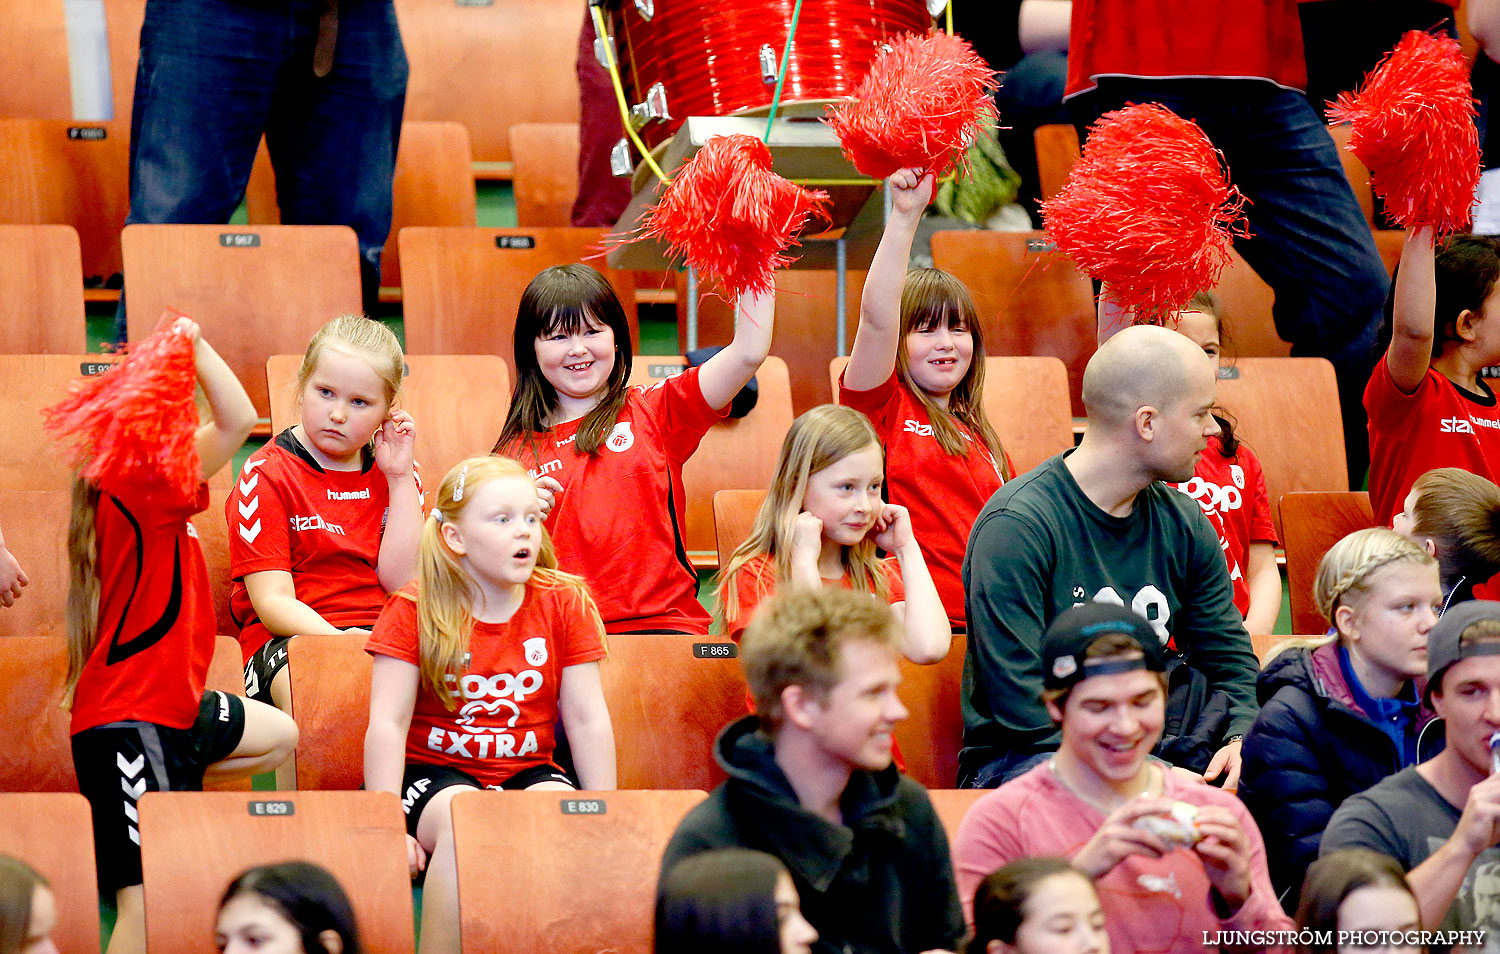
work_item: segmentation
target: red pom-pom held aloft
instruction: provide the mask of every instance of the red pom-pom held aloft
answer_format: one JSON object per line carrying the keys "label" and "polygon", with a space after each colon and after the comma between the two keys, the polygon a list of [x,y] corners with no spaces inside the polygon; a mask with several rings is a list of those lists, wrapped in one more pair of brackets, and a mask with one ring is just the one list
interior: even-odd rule
{"label": "red pom-pom held aloft", "polygon": [[148,495],[165,492],[180,498],[190,498],[202,480],[196,442],[198,418],[194,397],[196,369],[192,339],[171,330],[176,316],[168,313],[150,336],[132,346],[126,358],[108,372],[76,381],[68,397],[43,411],[49,431],[71,445],[72,461],[86,480],[97,482],[107,474],[112,483],[137,485]]}
{"label": "red pom-pom held aloft", "polygon": [[834,108],[826,121],[840,138],[844,153],[862,174],[882,180],[903,167],[927,169],[939,177],[960,161],[978,133],[982,122],[994,121],[993,95],[997,85],[996,75],[966,40],[940,32],[924,36],[909,34],[897,39],[876,59],[850,105]]}
{"label": "red pom-pom held aloft", "polygon": [[1475,108],[1469,77],[1469,67],[1457,40],[1412,30],[1367,78],[1358,93],[1342,92],[1329,110],[1330,121],[1352,123],[1349,148],[1371,170],[1374,192],[1383,198],[1388,216],[1406,229],[1431,226],[1439,235],[1467,229],[1481,168]]}
{"label": "red pom-pom held aloft", "polygon": [[1102,116],[1091,129],[1081,157],[1057,195],[1041,204],[1045,228],[1054,243],[1092,277],[1105,283],[1114,302],[1134,313],[1135,321],[1159,321],[1184,305],[1195,292],[1215,285],[1229,259],[1233,236],[1246,234],[1243,218],[1244,197],[1228,182],[1220,154],[1196,124],[1180,117],[1158,104],[1131,105]]}
{"label": "red pom-pom held aloft", "polygon": [[792,260],[783,252],[797,243],[796,238],[814,213],[822,214],[829,197],[826,192],[805,189],[771,171],[772,159],[768,146],[753,136],[737,134],[710,138],[696,154],[680,168],[655,207],[643,218],[643,236],[665,241],[672,256],[719,280],[733,299],[746,292],[761,293],[772,291],[774,271]]}

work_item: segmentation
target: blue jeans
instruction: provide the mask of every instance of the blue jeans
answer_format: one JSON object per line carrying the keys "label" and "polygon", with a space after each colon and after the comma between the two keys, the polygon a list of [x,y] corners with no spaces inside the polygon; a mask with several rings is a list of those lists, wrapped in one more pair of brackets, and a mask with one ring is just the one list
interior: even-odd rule
{"label": "blue jeans", "polygon": [[1251,238],[1236,241],[1236,249],[1275,292],[1273,315],[1278,335],[1292,344],[1292,355],[1326,357],[1334,366],[1338,381],[1352,485],[1357,487],[1368,462],[1367,425],[1361,401],[1376,355],[1376,341],[1390,284],[1370,231],[1340,164],[1336,146],[1305,95],[1258,80],[1211,79],[1171,80],[1104,78],[1096,90],[1072,100],[1080,125],[1131,102],[1156,102],[1197,123],[1226,158],[1231,180],[1246,196]]}
{"label": "blue jeans", "polygon": [[[132,119],[129,223],[225,224],[241,202],[261,135],[267,136],[283,224],[342,224],[357,232],[367,309],[376,301],[382,248],[391,227],[391,188],[409,70],[391,0],[341,0],[333,68],[324,78],[313,75],[313,55],[322,4],[317,0],[148,0],[142,31]],[[124,305],[117,317],[117,335],[123,339]]]}

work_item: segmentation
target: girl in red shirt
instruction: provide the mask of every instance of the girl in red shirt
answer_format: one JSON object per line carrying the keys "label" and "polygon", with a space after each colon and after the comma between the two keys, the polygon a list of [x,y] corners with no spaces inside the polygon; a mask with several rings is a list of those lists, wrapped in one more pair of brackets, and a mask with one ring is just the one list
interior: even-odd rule
{"label": "girl in red shirt", "polygon": [[773,296],[743,297],[736,303],[736,331],[730,344],[700,366],[647,387],[626,387],[631,367],[630,336],[623,308],[609,283],[591,267],[577,264],[547,268],[523,292],[513,338],[517,380],[507,419],[493,452],[518,459],[536,479],[561,568],[585,578],[610,632],[671,631],[705,635],[710,617],[696,599],[698,580],[683,547],[684,493],[681,469],[710,427],[722,418],[733,396],[747,383],[767,356],[772,334]]}
{"label": "girl in red shirt", "polygon": [[[67,693],[71,706],[72,753],[80,789],[91,804],[100,889],[116,898],[117,918],[108,949],[111,954],[145,951],[140,845],[135,802],[147,791],[198,791],[206,778],[224,780],[272,770],[290,755],[298,736],[292,719],[270,706],[204,687],[216,636],[207,569],[190,517],[208,507],[207,482],[188,495],[168,487],[106,477],[94,483],[76,479],[67,545],[72,575],[69,592]],[[197,373],[211,419],[197,428],[196,445],[203,480],[229,462],[256,422],[256,411],[232,371],[200,335],[196,322],[180,317],[168,332],[192,339]]]}
{"label": "girl in red shirt", "polygon": [[[719,577],[718,606],[724,630],[737,642],[759,603],[783,585],[840,586],[871,594],[890,603],[905,628],[903,652],[914,663],[931,664],[945,657],[951,642],[951,630],[905,507],[882,502],[884,455],[873,427],[861,412],[837,405],[821,405],[796,418],[783,443],[777,471],[748,538],[736,548]],[[894,555],[880,560],[876,550],[884,550]]]}
{"label": "girl in red shirt", "polygon": [[424,952],[458,952],[458,903],[450,804],[456,793],[476,789],[573,789],[573,784],[553,760],[555,727],[560,719],[570,743],[580,783],[588,790],[613,790],[616,784],[614,741],[597,662],[605,656],[603,623],[582,579],[558,571],[533,480],[516,461],[491,457],[466,460],[447,474],[422,532],[418,581],[392,594],[366,647],[374,657],[369,724],[365,742],[365,788],[400,794],[407,817],[409,861],[414,872],[427,868],[421,931]]}
{"label": "girl in red shirt", "polygon": [[912,529],[931,565],[932,576],[952,627],[963,628],[965,616],[961,567],[970,530],[977,513],[1013,471],[999,439],[983,412],[984,346],[974,304],[963,284],[939,269],[906,270],[918,222],[932,194],[933,176],[916,169],[901,169],[888,180],[893,208],[865,282],[859,325],[848,364],[839,385],[839,402],[864,412],[874,424],[887,456],[887,482],[890,500],[909,509]]}
{"label": "girl in red shirt", "polygon": [[[299,422],[249,457],[225,506],[231,546],[232,615],[239,624],[249,696],[290,711],[287,645],[292,636],[368,631],[390,593],[414,578],[422,516],[420,492],[414,461],[415,424],[408,412],[394,408],[404,372],[404,355],[395,337],[382,323],[357,316],[341,316],[323,326],[310,341],[297,375]],[[294,781],[284,772],[283,788]]]}

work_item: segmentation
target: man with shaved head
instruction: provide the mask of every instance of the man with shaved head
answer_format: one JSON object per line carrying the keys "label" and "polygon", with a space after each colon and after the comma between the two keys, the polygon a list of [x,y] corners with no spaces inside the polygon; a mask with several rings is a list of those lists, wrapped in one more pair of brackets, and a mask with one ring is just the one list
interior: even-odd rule
{"label": "man with shaved head", "polygon": [[[1066,609],[1091,601],[1127,606],[1146,619],[1163,643],[1178,653],[1183,671],[1173,673],[1167,732],[1173,734],[1173,703],[1189,713],[1192,724],[1174,727],[1179,741],[1159,752],[1233,790],[1239,776],[1239,739],[1255,720],[1257,662],[1233,599],[1232,586],[1216,534],[1196,501],[1162,483],[1189,480],[1208,439],[1220,431],[1211,413],[1215,398],[1217,367],[1189,338],[1159,326],[1137,326],[1119,332],[1102,345],[1086,367],[1082,388],[1089,424],[1079,446],[1006,483],[988,502],[973,526],[963,567],[968,630],[962,702],[965,725],[959,786],[991,788],[1023,772],[1058,748],[1058,733],[1042,702],[1043,672],[1038,647],[1046,626]],[[1121,712],[1092,743],[1128,751],[1138,723]],[[1201,728],[1213,738],[1191,738]]]}

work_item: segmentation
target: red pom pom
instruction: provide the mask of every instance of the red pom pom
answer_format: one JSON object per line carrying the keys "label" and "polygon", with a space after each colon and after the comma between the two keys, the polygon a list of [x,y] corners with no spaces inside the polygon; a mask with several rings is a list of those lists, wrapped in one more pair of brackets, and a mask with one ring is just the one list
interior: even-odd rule
{"label": "red pom pom", "polygon": [[1158,320],[1183,306],[1195,292],[1215,286],[1229,258],[1233,235],[1247,235],[1243,221],[1244,197],[1228,183],[1220,154],[1197,125],[1156,104],[1134,105],[1103,115],[1091,129],[1082,154],[1057,196],[1040,204],[1046,230],[1056,245],[1092,277],[1107,283],[1111,297],[1140,321]]}
{"label": "red pom pom", "polygon": [[697,153],[679,169],[656,206],[643,218],[643,236],[665,241],[672,256],[721,281],[732,299],[746,292],[763,293],[773,290],[773,271],[793,260],[784,254],[814,213],[822,214],[829,198],[826,192],[804,189],[771,171],[772,159],[768,146],[753,136],[739,134],[711,137]]}
{"label": "red pom pom", "polygon": [[1405,35],[1383,62],[1367,76],[1361,91],[1341,93],[1328,112],[1330,121],[1352,123],[1349,149],[1371,169],[1374,192],[1384,200],[1388,216],[1408,230],[1431,225],[1440,234],[1467,229],[1481,170],[1475,108],[1469,77],[1469,67],[1457,40],[1413,30]]}
{"label": "red pom pom", "polygon": [[891,48],[878,56],[850,104],[832,109],[827,122],[837,133],[845,154],[862,174],[882,180],[905,166],[933,171],[940,178],[956,162],[963,162],[964,152],[978,135],[981,123],[992,123],[996,117],[992,97],[997,86],[996,75],[965,40],[941,32],[923,36],[909,34],[893,41]]}
{"label": "red pom pom", "polygon": [[152,334],[131,347],[126,358],[108,372],[76,381],[68,397],[43,411],[48,429],[59,438],[70,442],[73,465],[82,469],[82,477],[96,483],[107,474],[112,484],[141,486],[147,495],[166,493],[179,498],[191,498],[202,479],[196,443],[198,416],[194,398],[196,371],[193,341],[171,330],[175,315],[165,314]]}

